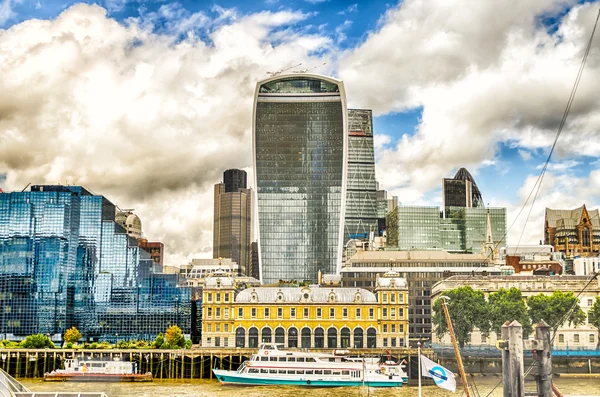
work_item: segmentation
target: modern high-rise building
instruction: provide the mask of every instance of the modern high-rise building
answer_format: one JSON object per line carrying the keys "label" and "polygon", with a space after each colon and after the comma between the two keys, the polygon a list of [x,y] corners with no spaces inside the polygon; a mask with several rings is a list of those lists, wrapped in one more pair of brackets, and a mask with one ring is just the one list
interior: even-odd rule
{"label": "modern high-rise building", "polygon": [[481,193],[474,179],[467,169],[463,168],[460,168],[455,175],[454,178],[443,178],[442,188],[443,208],[452,206],[457,207],[483,207],[484,204]]}
{"label": "modern high-rise building", "polygon": [[229,169],[224,172],[223,177],[223,182],[225,186],[225,192],[228,193],[233,192],[237,192],[241,189],[247,189],[247,175],[246,171],[237,169]]}
{"label": "modern high-rise building", "polygon": [[338,272],[341,263],[343,242],[347,178],[347,108],[344,87],[341,81],[325,76],[304,73],[300,74],[274,76],[257,83],[254,101],[253,141],[255,181],[257,200],[258,244],[261,282],[272,283],[281,280],[316,280],[319,271],[326,274]]}
{"label": "modern high-rise building", "polygon": [[190,289],[176,287],[176,276],[157,273],[150,257],[115,219],[115,206],[103,196],[94,195],[81,186],[33,185],[31,191],[0,194],[0,339],[19,339],[35,333],[51,334],[54,340],[60,340],[66,329],[76,325],[82,333],[85,340],[152,339],[171,324],[178,324],[186,334],[190,334],[191,298]]}
{"label": "modern high-rise building", "polygon": [[351,239],[366,239],[371,231],[376,232],[378,228],[377,215],[377,183],[375,179],[375,166],[373,136],[372,111],[364,109],[348,109],[348,170],[344,235],[344,243]]}
{"label": "modern high-rise building", "polygon": [[[214,185],[214,210],[213,245],[213,258],[230,258],[239,265],[239,273],[246,275],[250,266],[252,235],[252,194],[250,189],[246,189],[246,172],[241,170],[227,170],[224,174],[224,182]],[[227,192],[227,186],[231,189],[236,189]]]}

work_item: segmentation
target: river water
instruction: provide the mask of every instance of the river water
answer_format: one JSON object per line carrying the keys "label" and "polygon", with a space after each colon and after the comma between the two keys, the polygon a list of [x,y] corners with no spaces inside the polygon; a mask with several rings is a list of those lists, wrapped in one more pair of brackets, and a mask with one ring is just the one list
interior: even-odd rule
{"label": "river water", "polygon": [[[417,386],[412,384],[401,388],[383,389],[354,387],[350,388],[311,388],[291,386],[260,386],[256,387],[222,386],[216,381],[207,380],[177,381],[162,381],[158,380],[151,383],[48,383],[37,380],[23,380],[21,382],[32,391],[103,391],[110,397],[242,397],[296,397],[300,396],[339,397],[353,396],[360,397],[378,397],[417,396]],[[555,379],[555,383],[563,394],[569,396],[600,396],[600,378],[569,378],[561,377]],[[490,397],[502,396],[502,386],[498,384],[502,378],[494,376],[472,378],[476,385],[480,396],[485,397],[496,387]],[[463,388],[459,385],[455,394],[432,385],[423,386],[423,397],[431,397],[460,396]],[[527,391],[535,391],[534,383],[528,381],[525,386]]]}

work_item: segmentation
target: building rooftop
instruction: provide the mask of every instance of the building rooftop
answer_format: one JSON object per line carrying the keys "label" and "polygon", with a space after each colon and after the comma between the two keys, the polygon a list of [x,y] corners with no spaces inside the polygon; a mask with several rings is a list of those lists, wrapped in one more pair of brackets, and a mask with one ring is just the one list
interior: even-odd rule
{"label": "building rooftop", "polygon": [[[546,220],[549,227],[562,228],[573,228],[580,223],[583,210],[586,205],[582,205],[581,207],[571,210],[558,210],[546,208]],[[589,220],[594,228],[600,228],[600,221],[598,209],[593,210],[589,210],[586,208],[590,219]]]}
{"label": "building rooftop", "polygon": [[[376,296],[372,292],[359,288],[329,288],[287,287],[278,288],[276,287],[260,287],[258,288],[250,288],[240,292],[235,298],[235,302],[265,302],[269,303],[282,302],[294,302],[307,301],[315,303],[326,303],[331,302],[330,296],[333,294],[335,298],[335,302],[349,303],[356,302],[377,302]],[[308,293],[308,298],[304,295]]]}
{"label": "building rooftop", "polygon": [[443,250],[399,251],[359,251],[348,260],[351,261],[364,261],[368,260],[379,261],[415,260],[428,261],[426,260],[437,261],[484,261],[488,259],[485,254],[453,254]]}

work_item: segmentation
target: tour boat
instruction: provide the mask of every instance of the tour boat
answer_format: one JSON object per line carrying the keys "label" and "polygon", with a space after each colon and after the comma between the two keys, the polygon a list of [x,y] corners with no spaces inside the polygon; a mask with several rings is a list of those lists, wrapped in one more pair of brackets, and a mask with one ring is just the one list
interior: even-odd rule
{"label": "tour boat", "polygon": [[238,370],[232,371],[213,369],[214,374],[221,384],[252,385],[294,385],[324,387],[357,386],[382,387],[400,387],[409,380],[403,368],[403,364],[390,360],[383,361],[378,358],[362,358],[350,357],[348,351],[335,351],[331,353],[320,353],[312,352],[279,350],[276,344],[263,344],[258,352],[240,366]]}
{"label": "tour boat", "polygon": [[74,359],[65,359],[65,369],[58,369],[44,375],[44,381],[146,381],[152,381],[153,378],[152,373],[140,374],[137,373],[136,363],[121,361],[84,360]]}

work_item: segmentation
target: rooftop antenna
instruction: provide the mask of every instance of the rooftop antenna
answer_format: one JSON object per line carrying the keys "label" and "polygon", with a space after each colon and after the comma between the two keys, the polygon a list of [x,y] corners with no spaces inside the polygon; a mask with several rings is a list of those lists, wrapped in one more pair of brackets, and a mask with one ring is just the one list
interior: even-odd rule
{"label": "rooftop antenna", "polygon": [[300,63],[298,64],[278,71],[272,72],[271,71],[265,72],[268,74],[272,77],[274,77],[284,72],[302,65],[302,63]]}
{"label": "rooftop antenna", "polygon": [[292,72],[295,73],[306,73],[315,69],[323,66],[326,65],[327,62],[325,62],[321,64],[313,67],[312,68],[302,69],[294,71]]}

